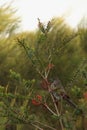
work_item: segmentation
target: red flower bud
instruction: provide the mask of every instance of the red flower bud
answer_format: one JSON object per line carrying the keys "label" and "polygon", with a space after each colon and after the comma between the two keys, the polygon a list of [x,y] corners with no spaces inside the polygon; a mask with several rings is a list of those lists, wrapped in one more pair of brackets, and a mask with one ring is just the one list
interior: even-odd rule
{"label": "red flower bud", "polygon": [[42,101],[42,96],[40,95],[36,95],[37,99],[41,101]]}
{"label": "red flower bud", "polygon": [[39,102],[34,99],[32,100],[32,104],[37,106],[41,104],[40,102]]}
{"label": "red flower bud", "polygon": [[32,99],[32,104],[37,106],[42,104],[42,96],[40,95],[36,95],[36,98],[34,99]]}
{"label": "red flower bud", "polygon": [[50,64],[52,63],[48,64],[47,69],[48,70],[53,68],[54,66],[54,64]]}

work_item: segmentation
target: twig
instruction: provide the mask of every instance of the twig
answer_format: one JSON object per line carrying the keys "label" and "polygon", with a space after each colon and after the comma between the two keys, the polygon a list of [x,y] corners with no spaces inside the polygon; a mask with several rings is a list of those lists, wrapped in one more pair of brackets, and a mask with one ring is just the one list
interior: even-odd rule
{"label": "twig", "polygon": [[9,86],[9,82],[6,86],[5,93],[7,94]]}
{"label": "twig", "polygon": [[[56,111],[58,116],[60,116],[60,115],[59,111],[55,102],[55,100],[51,92],[50,94],[54,104],[55,108]],[[61,129],[64,130],[63,124],[61,119],[59,119],[60,125],[61,125]]]}
{"label": "twig", "polygon": [[62,104],[62,96],[61,98],[61,101],[60,112],[61,115],[63,107]]}
{"label": "twig", "polygon": [[46,103],[44,105],[53,115],[58,116],[55,112],[52,111]]}
{"label": "twig", "polygon": [[40,124],[53,130],[57,130],[56,129],[52,127],[42,123],[38,121],[35,122]]}
{"label": "twig", "polygon": [[34,127],[39,129],[40,130],[44,130],[37,125],[33,123],[31,123],[32,127],[33,125]]}

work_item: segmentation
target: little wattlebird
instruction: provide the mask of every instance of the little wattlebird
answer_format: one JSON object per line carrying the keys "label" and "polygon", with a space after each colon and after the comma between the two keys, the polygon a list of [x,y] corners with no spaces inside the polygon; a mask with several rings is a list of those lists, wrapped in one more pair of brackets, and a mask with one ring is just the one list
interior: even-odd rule
{"label": "little wattlebird", "polygon": [[77,106],[71,99],[66,92],[61,82],[57,77],[51,84],[51,93],[54,97],[56,101],[60,101],[58,100],[63,99],[65,101],[71,106],[75,108],[77,108]]}

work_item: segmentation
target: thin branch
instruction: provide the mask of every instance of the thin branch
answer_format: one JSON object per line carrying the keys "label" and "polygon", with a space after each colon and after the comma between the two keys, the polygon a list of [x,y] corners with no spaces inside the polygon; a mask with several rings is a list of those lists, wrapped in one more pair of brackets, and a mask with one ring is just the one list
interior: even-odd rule
{"label": "thin branch", "polygon": [[57,130],[56,129],[52,127],[42,123],[38,121],[35,122],[40,124],[53,130]]}
{"label": "thin branch", "polygon": [[50,109],[50,107],[46,104],[43,105],[53,114],[53,115],[58,116],[55,112],[52,111],[52,109]]}
{"label": "thin branch", "polygon": [[62,96],[61,98],[61,101],[60,112],[61,115],[63,107],[62,104],[63,106],[62,101]]}
{"label": "thin branch", "polygon": [[[58,116],[60,116],[60,115],[59,111],[55,102],[55,100],[52,94],[53,93],[50,93],[52,100],[54,104],[55,108],[56,111]],[[61,125],[61,129],[64,130],[64,127],[61,119],[59,119],[60,125]]]}
{"label": "thin branch", "polygon": [[31,123],[32,127],[33,125],[34,127],[39,129],[40,130],[44,130],[37,125],[33,123]]}
{"label": "thin branch", "polygon": [[7,94],[8,93],[9,83],[8,83],[5,88],[5,93]]}

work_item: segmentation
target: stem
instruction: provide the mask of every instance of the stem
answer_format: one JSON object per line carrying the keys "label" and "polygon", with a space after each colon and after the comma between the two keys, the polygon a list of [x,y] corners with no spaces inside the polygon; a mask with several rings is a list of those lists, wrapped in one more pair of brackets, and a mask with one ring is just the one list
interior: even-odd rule
{"label": "stem", "polygon": [[38,121],[35,122],[40,124],[53,130],[57,130],[56,129],[50,126],[44,124]]}
{"label": "stem", "polygon": [[[51,92],[50,94],[54,104],[54,106],[58,116],[60,116],[60,115],[59,111],[55,102],[55,100]],[[61,125],[61,129],[64,130],[64,128],[63,123],[61,119],[59,119],[60,125]]]}
{"label": "stem", "polygon": [[61,104],[60,109],[60,115],[62,112],[63,107],[62,104],[62,96],[61,98],[61,102],[60,106]]}
{"label": "stem", "polygon": [[44,69],[44,65],[42,64],[41,60],[38,56],[38,55],[34,53],[34,54],[36,58],[36,60],[37,58],[40,65],[41,65],[42,69]]}
{"label": "stem", "polygon": [[32,88],[31,91],[30,90],[28,96],[29,98],[27,99],[23,102],[23,106],[26,108],[28,104],[29,100],[31,94],[32,94],[33,90]]}
{"label": "stem", "polygon": [[40,130],[44,130],[37,125],[33,123],[31,123],[32,127],[33,125],[34,127],[39,129]]}
{"label": "stem", "polygon": [[53,115],[57,116],[57,114],[51,110],[47,104],[44,104],[44,105]]}
{"label": "stem", "polygon": [[[45,77],[48,78],[49,74],[51,69],[49,67],[47,72],[45,69]],[[52,58],[49,62],[50,65],[52,61]],[[50,54],[50,56],[51,56],[51,55]]]}
{"label": "stem", "polygon": [[[13,99],[12,100],[10,106],[13,107],[16,101],[16,97]],[[16,95],[17,91],[17,85],[15,89],[14,95]]]}
{"label": "stem", "polygon": [[6,95],[8,92],[9,82],[6,87],[5,91]]}
{"label": "stem", "polygon": [[45,77],[47,78],[50,72],[50,69],[48,69],[47,73],[45,70]]}
{"label": "stem", "polygon": [[46,79],[41,72],[37,69],[35,70],[39,73],[37,74],[41,74],[40,75],[44,80],[46,80]]}

